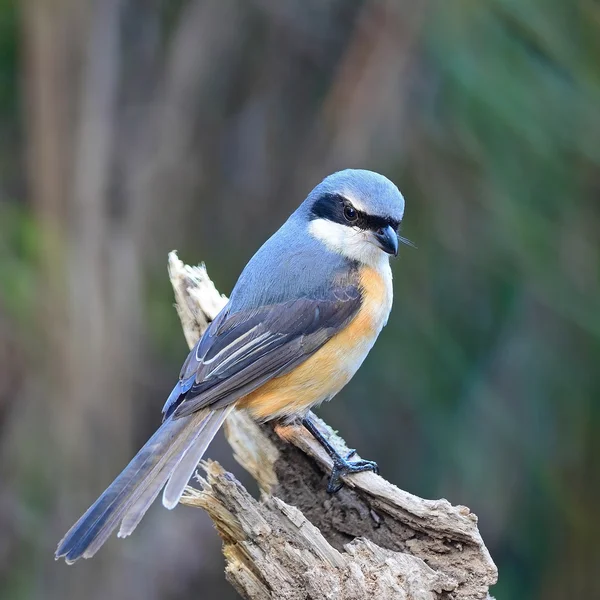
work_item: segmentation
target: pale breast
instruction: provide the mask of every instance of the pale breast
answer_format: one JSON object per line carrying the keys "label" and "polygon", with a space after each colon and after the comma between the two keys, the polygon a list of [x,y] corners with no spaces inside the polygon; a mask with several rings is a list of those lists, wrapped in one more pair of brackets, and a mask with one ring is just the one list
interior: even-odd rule
{"label": "pale breast", "polygon": [[386,261],[386,268],[377,269],[369,267],[362,268],[360,279],[363,302],[358,313],[347,326],[304,362],[289,373],[271,380],[264,385],[241,400],[239,406],[248,409],[256,419],[266,420],[277,417],[285,417],[304,414],[314,405],[331,398],[343,388],[357,371],[375,342],[381,330],[386,323],[391,309],[393,295],[391,271]]}

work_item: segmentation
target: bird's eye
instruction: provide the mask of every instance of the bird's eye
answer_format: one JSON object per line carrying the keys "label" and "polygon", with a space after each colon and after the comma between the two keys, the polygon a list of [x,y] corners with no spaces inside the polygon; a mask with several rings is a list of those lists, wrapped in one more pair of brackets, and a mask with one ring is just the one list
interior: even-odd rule
{"label": "bird's eye", "polygon": [[347,221],[352,222],[356,221],[358,217],[357,211],[351,206],[347,204],[344,208],[344,216]]}

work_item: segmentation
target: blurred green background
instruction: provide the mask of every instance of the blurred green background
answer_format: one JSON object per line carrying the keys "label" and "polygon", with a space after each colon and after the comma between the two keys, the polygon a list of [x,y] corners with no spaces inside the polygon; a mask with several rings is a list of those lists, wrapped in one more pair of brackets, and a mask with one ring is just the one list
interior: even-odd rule
{"label": "blurred green background", "polygon": [[[112,479],[159,423],[159,411],[187,354],[166,273],[166,253],[175,247],[186,262],[205,261],[220,291],[229,293],[242,266],[323,176],[343,167],[379,170],[397,183],[408,201],[403,232],[419,249],[404,248],[394,267],[396,299],[392,318],[363,368],[341,396],[318,412],[366,457],[377,460],[385,477],[415,494],[467,505],[479,515],[482,535],[499,568],[498,599],[600,599],[600,251],[600,4],[595,0],[388,1],[360,0],[0,0],[0,597],[6,600],[100,598],[154,599],[235,598],[224,579],[219,540],[205,515],[196,509],[152,510],[130,540],[109,542],[95,559],[69,568],[52,560],[57,540]],[[208,452],[244,479],[221,436]]]}

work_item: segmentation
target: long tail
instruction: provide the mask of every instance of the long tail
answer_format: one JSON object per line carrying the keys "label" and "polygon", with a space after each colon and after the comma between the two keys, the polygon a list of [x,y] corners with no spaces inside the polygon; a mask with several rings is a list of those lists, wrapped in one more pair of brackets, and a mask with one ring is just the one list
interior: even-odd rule
{"label": "long tail", "polygon": [[55,554],[56,558],[64,557],[67,563],[71,564],[81,557],[88,558],[93,556],[120,523],[119,537],[127,536],[133,531],[160,491],[168,481],[163,502],[169,509],[176,506],[189,479],[205,451],[232,408],[228,407],[223,409],[199,411],[187,417],[166,420],[115,480],[66,534],[60,542]]}

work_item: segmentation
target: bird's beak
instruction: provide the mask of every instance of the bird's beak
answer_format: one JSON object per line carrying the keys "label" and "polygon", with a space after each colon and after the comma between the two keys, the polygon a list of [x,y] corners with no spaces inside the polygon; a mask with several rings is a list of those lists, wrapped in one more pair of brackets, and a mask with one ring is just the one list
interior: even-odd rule
{"label": "bird's beak", "polygon": [[398,255],[398,246],[399,242],[397,232],[389,225],[379,229],[373,233],[374,241],[375,245],[388,254]]}

